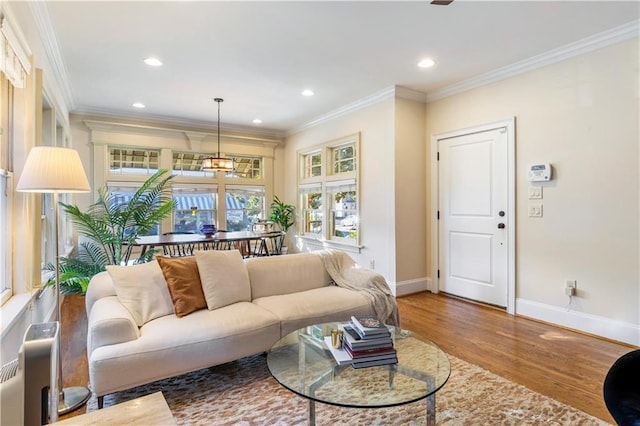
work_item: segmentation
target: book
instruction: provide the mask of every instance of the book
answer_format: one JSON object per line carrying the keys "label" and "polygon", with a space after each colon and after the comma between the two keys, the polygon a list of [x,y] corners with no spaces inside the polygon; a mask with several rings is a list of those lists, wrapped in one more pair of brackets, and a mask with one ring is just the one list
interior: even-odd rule
{"label": "book", "polygon": [[355,360],[361,359],[365,359],[369,357],[381,355],[396,355],[397,352],[395,348],[391,347],[376,348],[364,350],[359,350],[355,351],[348,346],[349,345],[344,345],[344,348],[349,355]]}
{"label": "book", "polygon": [[355,328],[364,336],[371,336],[379,334],[389,334],[389,330],[386,325],[373,316],[365,315],[360,315],[356,316],[352,316],[351,321]]}
{"label": "book", "polygon": [[397,357],[393,357],[393,358],[377,360],[360,362],[354,362],[351,364],[353,368],[362,368],[378,366],[385,365],[393,364],[397,364],[398,362]]}
{"label": "book", "polygon": [[389,347],[393,347],[393,342],[390,336],[385,336],[378,338],[363,339],[350,325],[346,325],[342,327],[344,331],[343,338],[344,344],[354,351],[358,351],[383,348]]}
{"label": "book", "polygon": [[327,336],[323,339],[325,344],[334,358],[337,364],[339,365],[352,364],[353,360],[350,355],[345,349],[344,347],[336,349],[332,346],[331,336]]}
{"label": "book", "polygon": [[[390,353],[386,353],[369,355],[364,357],[356,358],[351,357],[352,363],[357,363],[373,361],[384,360],[397,360],[397,353],[393,352]],[[348,350],[345,352],[349,353]]]}
{"label": "book", "polygon": [[391,336],[391,332],[384,333],[384,332],[365,335],[361,330],[351,323],[350,324],[353,329],[361,338],[366,340],[382,338]]}

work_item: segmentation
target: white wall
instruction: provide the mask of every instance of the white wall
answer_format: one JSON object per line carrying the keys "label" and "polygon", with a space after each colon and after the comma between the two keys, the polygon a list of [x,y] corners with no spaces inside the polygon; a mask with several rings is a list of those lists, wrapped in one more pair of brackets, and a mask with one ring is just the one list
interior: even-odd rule
{"label": "white wall", "polygon": [[[522,314],[640,345],[639,224],[639,144],[639,42],[635,39],[595,51],[496,83],[427,104],[427,134],[431,135],[516,116],[516,262],[517,312]],[[553,180],[543,184],[543,218],[528,218],[528,195],[527,166],[542,162],[551,162],[555,174]],[[567,279],[577,279],[577,296],[570,306],[563,290]],[[429,272],[433,276],[433,265],[429,265]]]}

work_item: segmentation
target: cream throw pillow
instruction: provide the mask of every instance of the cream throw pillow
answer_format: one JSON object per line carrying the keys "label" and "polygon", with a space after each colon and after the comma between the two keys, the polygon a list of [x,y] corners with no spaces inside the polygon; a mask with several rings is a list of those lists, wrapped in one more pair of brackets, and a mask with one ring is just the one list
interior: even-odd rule
{"label": "cream throw pillow", "polygon": [[208,251],[196,251],[195,254],[203,290],[209,311],[238,302],[245,301],[251,301],[251,290],[249,276],[240,252],[237,250],[212,250]]}
{"label": "cream throw pillow", "polygon": [[158,262],[154,261],[132,266],[124,266],[108,265],[106,268],[112,279],[118,299],[131,314],[139,327],[156,318],[174,313],[174,308],[167,284]]}

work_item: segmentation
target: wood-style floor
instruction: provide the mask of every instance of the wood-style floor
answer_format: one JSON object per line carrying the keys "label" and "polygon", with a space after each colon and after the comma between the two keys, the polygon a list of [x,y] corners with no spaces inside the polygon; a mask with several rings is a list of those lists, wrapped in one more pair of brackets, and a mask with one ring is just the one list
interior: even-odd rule
{"label": "wood-style floor", "polygon": [[[411,329],[435,342],[446,352],[463,360],[480,366],[494,373],[609,422],[613,423],[602,399],[602,383],[611,364],[620,356],[634,349],[633,347],[574,332],[520,317],[508,315],[504,311],[440,294],[436,295],[425,292],[398,298],[403,328]],[[63,304],[62,348],[64,381],[65,386],[87,385],[88,373],[86,351],[86,334],[87,324],[84,309],[84,297],[65,297]],[[63,417],[64,419],[85,412],[83,407]]]}

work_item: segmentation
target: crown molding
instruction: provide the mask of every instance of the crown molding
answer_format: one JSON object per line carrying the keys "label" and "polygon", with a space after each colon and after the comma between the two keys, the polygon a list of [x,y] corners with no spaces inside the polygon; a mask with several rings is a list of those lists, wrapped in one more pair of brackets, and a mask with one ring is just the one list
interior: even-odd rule
{"label": "crown molding", "polygon": [[434,91],[427,94],[427,102],[431,102],[512,77],[527,72],[553,64],[561,61],[634,38],[640,36],[640,20],[635,20],[624,25],[605,31],[527,59],[477,76]]}
{"label": "crown molding", "polygon": [[401,86],[395,86],[395,96],[398,97],[409,100],[412,100],[417,102],[426,103],[426,93],[418,91]]}
{"label": "crown molding", "polygon": [[59,90],[67,107],[67,111],[73,110],[75,105],[74,97],[71,89],[69,76],[64,61],[57,39],[46,2],[39,2],[30,1],[28,4],[39,32],[46,55],[51,66],[53,75],[52,78]]}
{"label": "crown molding", "polygon": [[347,104],[337,109],[316,118],[303,125],[288,131],[285,135],[290,136],[310,128],[332,120],[378,103],[384,100],[394,97],[399,97],[424,103],[426,102],[426,97],[425,93],[417,91],[400,86],[391,86],[366,97],[349,104]]}

